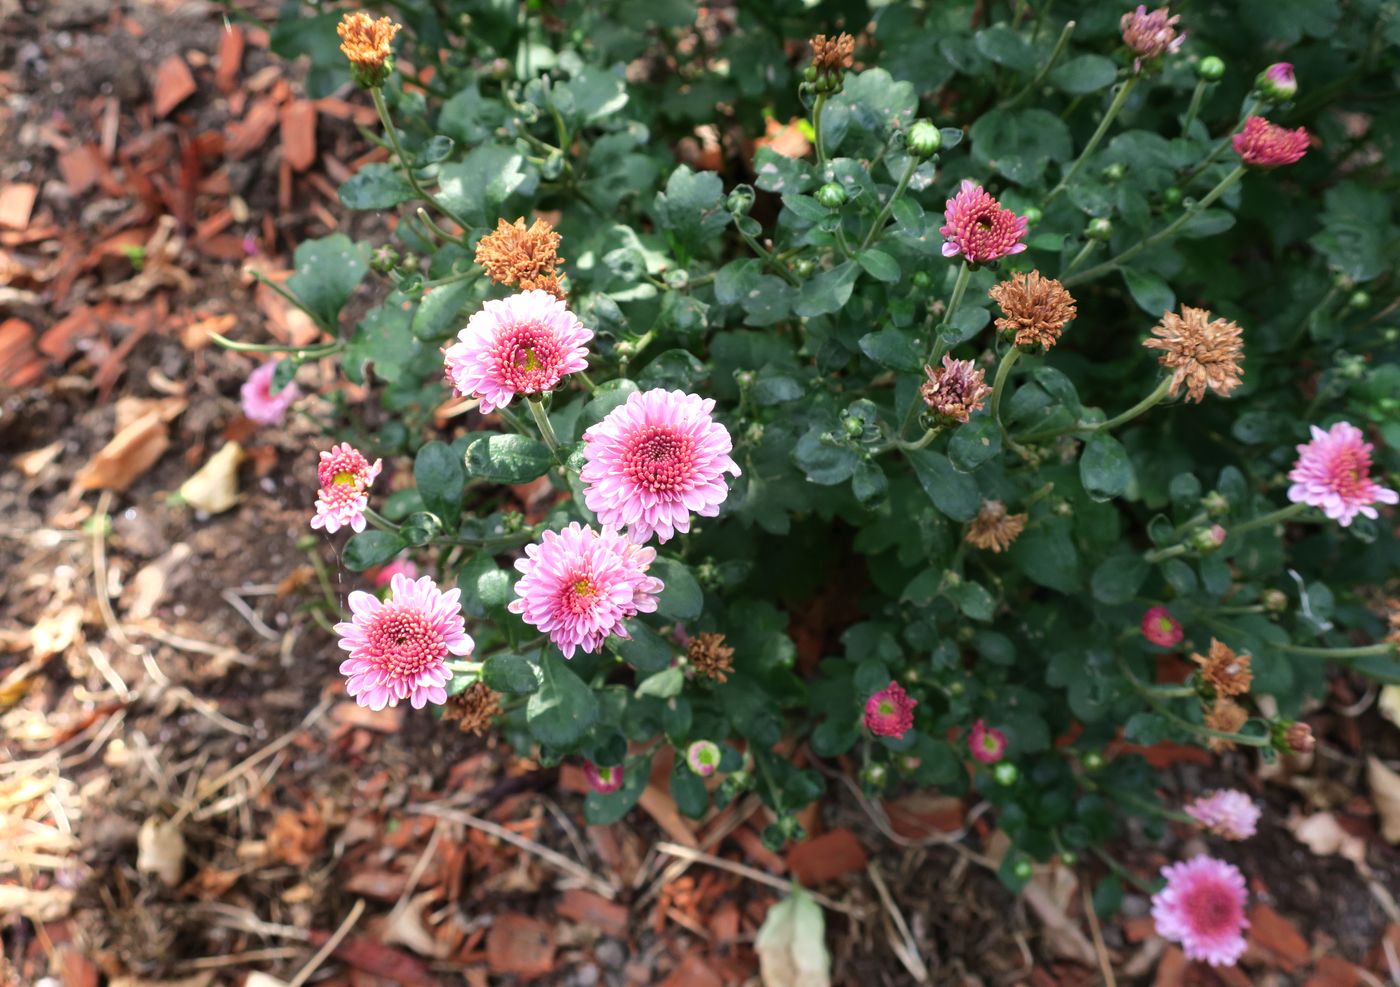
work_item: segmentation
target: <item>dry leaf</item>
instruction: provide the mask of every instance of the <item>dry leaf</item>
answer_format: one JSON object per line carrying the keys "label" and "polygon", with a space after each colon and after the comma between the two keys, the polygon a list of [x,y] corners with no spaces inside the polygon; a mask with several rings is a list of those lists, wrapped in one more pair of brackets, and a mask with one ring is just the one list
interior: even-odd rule
{"label": "dry leaf", "polygon": [[169,446],[169,430],[158,411],[148,411],[119,431],[116,435],[75,477],[74,484],[77,490],[105,489],[119,492],[125,490],[156,463]]}
{"label": "dry leaf", "polygon": [[71,604],[55,614],[47,614],[41,617],[30,631],[30,643],[34,660],[41,661],[67,650],[77,638],[83,619],[83,606],[76,604]]}
{"label": "dry leaf", "polygon": [[395,908],[390,914],[381,932],[381,940],[388,944],[397,944],[405,946],[421,955],[441,959],[445,954],[444,949],[445,943],[439,943],[425,926],[424,913],[433,900],[439,897],[438,890],[427,890],[416,895],[406,904]]}
{"label": "dry leaf", "polygon": [[16,885],[0,885],[0,914],[17,913],[36,922],[50,923],[59,921],[66,917],[71,909],[74,892],[65,888],[31,889]]}
{"label": "dry leaf", "polygon": [[127,607],[127,614],[130,620],[141,620],[150,616],[163,598],[171,575],[191,557],[192,551],[187,544],[180,542],[162,556],[142,568],[131,580],[130,591],[131,599]]}
{"label": "dry leaf", "polygon": [[1372,800],[1381,819],[1381,835],[1388,842],[1392,844],[1400,843],[1400,775],[1393,771],[1374,756],[1369,756],[1367,763],[1367,781],[1371,790]]}
{"label": "dry leaf", "polygon": [[189,504],[195,508],[211,514],[221,513],[236,505],[238,498],[237,469],[244,457],[243,449],[238,442],[229,441],[180,487],[179,494]]}
{"label": "dry leaf", "polygon": [[138,834],[138,847],[137,870],[144,873],[154,873],[165,885],[173,887],[179,883],[184,869],[185,842],[178,826],[153,815],[144,821]]}
{"label": "dry leaf", "polygon": [[271,976],[271,975],[258,971],[254,971],[249,973],[244,981],[243,987],[288,987],[287,982]]}
{"label": "dry leaf", "polygon": [[788,896],[770,908],[757,935],[755,949],[759,956],[763,987],[830,987],[830,958],[824,942],[825,927],[823,909],[801,888],[795,885]]}
{"label": "dry leaf", "polygon": [[1367,873],[1365,841],[1342,828],[1332,813],[1316,813],[1304,816],[1295,812],[1286,822],[1287,827],[1298,841],[1302,843],[1319,856],[1339,855],[1353,862],[1363,875]]}
{"label": "dry leaf", "polygon": [[57,458],[63,447],[61,439],[41,448],[15,455],[12,462],[26,477],[33,479]]}
{"label": "dry leaf", "polygon": [[1097,963],[1097,953],[1077,924],[1069,917],[1066,909],[1077,887],[1077,880],[1072,870],[1056,866],[1050,869],[1037,868],[1033,878],[1023,889],[1023,898],[1045,925],[1046,943],[1054,955],[1091,967]]}
{"label": "dry leaf", "polygon": [[1378,708],[1382,715],[1393,724],[1400,727],[1400,685],[1392,684],[1384,687],[1379,694]]}

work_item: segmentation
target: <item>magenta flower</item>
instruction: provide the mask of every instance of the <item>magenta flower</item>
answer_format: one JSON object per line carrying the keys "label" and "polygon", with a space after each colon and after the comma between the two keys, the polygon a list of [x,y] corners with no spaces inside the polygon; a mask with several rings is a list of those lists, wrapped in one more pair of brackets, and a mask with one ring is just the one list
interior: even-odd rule
{"label": "magenta flower", "polygon": [[338,670],[347,677],[347,692],[361,705],[378,711],[407,698],[415,709],[447,702],[445,687],[452,676],[445,663],[447,655],[469,656],[475,644],[466,631],[459,604],[460,589],[441,592],[430,576],[414,580],[400,574],[391,578],[391,595],[386,602],[365,591],[354,591],[348,596],[353,619],[335,625],[339,646],[351,653]]}
{"label": "magenta flower", "polygon": [[523,575],[514,588],[518,598],[508,603],[508,609],[547,634],[567,659],[572,657],[577,647],[588,653],[596,651],[611,633],[623,638],[630,637],[623,623],[638,613],[656,611],[656,595],[664,586],[661,580],[647,575],[647,568],[655,558],[655,550],[634,544],[606,525],[601,532],[574,522],[559,532],[545,531],[540,542],[526,547],[526,558],[517,560],[516,567]]}
{"label": "magenta flower", "polygon": [[533,289],[499,300],[488,300],[460,332],[457,340],[444,353],[448,375],[460,395],[480,397],[480,410],[486,414],[509,404],[514,396],[539,394],[553,389],[565,375],[586,369],[587,344],[594,336],[559,300],[545,290]]}
{"label": "magenta flower", "polygon": [[995,764],[1003,759],[1007,744],[1005,734],[998,729],[987,727],[983,719],[978,719],[970,730],[968,738],[969,750],[974,758],[983,764]]}
{"label": "magenta flower", "polygon": [[596,793],[605,794],[614,792],[621,788],[625,775],[624,768],[620,765],[601,767],[590,761],[584,761],[582,770],[589,784]]}
{"label": "magenta flower", "polygon": [[373,582],[376,589],[381,589],[390,584],[394,576],[402,575],[410,579],[418,578],[419,572],[417,566],[411,559],[398,558],[391,561],[378,569],[374,576]]}
{"label": "magenta flower", "polygon": [[1028,220],[1001,206],[997,200],[974,182],[964,179],[957,194],[946,201],[944,223],[939,232],[946,239],[941,248],[943,257],[953,257],[961,254],[968,263],[986,262],[1027,250],[1026,245],[1020,242],[1027,232]]}
{"label": "magenta flower", "polygon": [[1239,870],[1231,864],[1202,855],[1187,862],[1180,862],[1161,869],[1168,886],[1152,897],[1152,914],[1158,934],[1169,940],[1181,943],[1187,959],[1204,961],[1213,966],[1233,966],[1244,952],[1246,944],[1243,932],[1250,925],[1245,915],[1246,889],[1245,879]]}
{"label": "magenta flower", "polygon": [[1257,87],[1270,99],[1276,101],[1286,101],[1296,94],[1298,87],[1293,65],[1286,62],[1272,63],[1260,75],[1256,81]]}
{"label": "magenta flower", "polygon": [[368,505],[367,491],[381,471],[382,459],[370,464],[365,456],[348,443],[341,444],[321,453],[318,468],[319,488],[315,505],[316,511],[310,523],[313,529],[325,528],[328,533],[335,533],[343,525],[358,533],[366,528],[364,512]]}
{"label": "magenta flower", "polygon": [[250,374],[241,387],[240,391],[243,413],[249,420],[262,424],[274,424],[281,421],[289,407],[303,395],[293,381],[274,394],[271,389],[273,379],[279,361],[271,360],[262,364]]}
{"label": "magenta flower", "polygon": [[1213,833],[1230,840],[1244,840],[1255,834],[1260,816],[1260,810],[1245,792],[1227,789],[1213,792],[1208,796],[1196,799],[1185,807],[1185,812]]}
{"label": "magenta flower", "polygon": [[864,722],[867,729],[875,736],[885,736],[900,739],[913,727],[914,719],[913,712],[917,704],[897,682],[891,681],[888,686],[870,696],[865,705]]}
{"label": "magenta flower", "polygon": [[1278,126],[1259,116],[1249,116],[1241,131],[1233,136],[1232,141],[1234,149],[1244,164],[1261,168],[1272,168],[1295,163],[1301,159],[1309,148],[1310,138],[1306,129],[1301,127],[1293,130]]}
{"label": "magenta flower", "polygon": [[629,538],[642,544],[655,533],[660,544],[689,529],[691,513],[704,517],[716,516],[729,491],[723,474],[740,475],[740,469],[730,456],[732,441],[726,429],[710,417],[715,401],[681,391],[653,390],[631,393],[627,401],[583,433],[585,464],[580,472],[586,504],[604,525],[626,526]]}
{"label": "magenta flower", "polygon": [[1396,492],[1377,483],[1370,477],[1372,445],[1365,441],[1361,430],[1346,422],[1338,422],[1327,431],[1311,426],[1312,442],[1297,446],[1299,457],[1288,477],[1292,484],[1287,491],[1288,500],[1321,508],[1328,517],[1347,527],[1358,514],[1373,519],[1378,517],[1374,504],[1396,504],[1400,497]]}
{"label": "magenta flower", "polygon": [[1141,629],[1144,636],[1149,642],[1160,647],[1174,647],[1182,641],[1184,636],[1182,626],[1165,606],[1155,606],[1148,609],[1142,618]]}
{"label": "magenta flower", "polygon": [[686,762],[691,771],[702,777],[708,777],[714,774],[718,767],[721,759],[721,750],[714,742],[706,740],[698,740],[688,746],[685,756]]}

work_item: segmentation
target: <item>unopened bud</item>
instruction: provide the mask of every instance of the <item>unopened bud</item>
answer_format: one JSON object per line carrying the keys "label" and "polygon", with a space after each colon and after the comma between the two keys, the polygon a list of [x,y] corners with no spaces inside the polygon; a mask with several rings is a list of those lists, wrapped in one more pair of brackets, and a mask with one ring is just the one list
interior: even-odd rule
{"label": "unopened bud", "polygon": [[993,775],[997,783],[1006,788],[1016,784],[1019,777],[1019,772],[1015,764],[1003,761],[994,766]]}
{"label": "unopened bud", "polygon": [[869,787],[877,789],[883,788],[888,778],[888,769],[882,764],[872,763],[865,766],[861,773],[862,782]]}
{"label": "unopened bud", "polygon": [[1214,56],[1208,56],[1201,59],[1196,68],[1198,77],[1207,81],[1217,81],[1225,75],[1226,65],[1221,58]]}
{"label": "unopened bud", "polygon": [[1023,211],[1023,216],[1027,221],[1028,226],[1034,226],[1038,224],[1043,217],[1043,212],[1039,207],[1033,206],[1029,206]]}
{"label": "unopened bud", "polygon": [[726,206],[729,212],[734,215],[747,215],[755,200],[755,192],[752,186],[745,184],[740,184],[730,191],[727,197]]}
{"label": "unopened bud", "polygon": [[1299,90],[1292,64],[1280,61],[1269,66],[1256,78],[1256,87],[1259,93],[1267,99],[1274,102],[1284,102],[1292,99]]}
{"label": "unopened bud", "polygon": [[941,148],[942,138],[940,130],[930,121],[922,119],[915,122],[908,132],[907,143],[908,148],[916,157],[927,158],[933,155]]}
{"label": "unopened bud", "polygon": [[839,184],[832,181],[821,186],[816,193],[816,199],[825,208],[833,210],[838,209],[846,203],[847,199],[846,190]]}
{"label": "unopened bud", "polygon": [[1162,195],[1164,203],[1171,206],[1179,205],[1182,200],[1183,196],[1182,190],[1175,186],[1170,186],[1164,189]]}
{"label": "unopened bud", "polygon": [[1209,554],[1219,549],[1226,539],[1227,535],[1226,529],[1218,523],[1207,528],[1198,529],[1192,534],[1190,544],[1194,549],[1202,554]]}
{"label": "unopened bud", "polygon": [[1112,235],[1112,223],[1107,217],[1098,217],[1091,220],[1087,225],[1085,231],[1085,236],[1090,239],[1102,241],[1108,241]]}
{"label": "unopened bud", "polygon": [[1023,857],[1016,862],[1013,867],[1013,873],[1016,878],[1021,881],[1029,881],[1033,875],[1033,863],[1028,859]]}
{"label": "unopened bud", "polygon": [[1348,300],[1347,305],[1352,308],[1361,309],[1368,307],[1371,303],[1371,295],[1364,290],[1357,290],[1351,294]]}
{"label": "unopened bud", "polygon": [[1270,588],[1263,591],[1261,595],[1261,601],[1266,611],[1278,613],[1285,611],[1289,602],[1287,594],[1277,588]]}
{"label": "unopened bud", "polygon": [[387,244],[383,244],[373,249],[370,256],[370,268],[378,273],[386,274],[397,266],[400,260],[400,254]]}
{"label": "unopened bud", "polygon": [[1221,517],[1229,513],[1230,506],[1228,501],[1223,494],[1218,491],[1212,491],[1202,498],[1201,504],[1205,511],[1212,517]]}
{"label": "unopened bud", "polygon": [[1082,758],[1082,763],[1085,769],[1090,772],[1097,772],[1103,769],[1105,765],[1103,757],[1097,752],[1092,751],[1085,754]]}
{"label": "unopened bud", "polygon": [[1126,166],[1121,162],[1116,162],[1104,168],[1102,173],[1105,180],[1115,183],[1122,180],[1126,175]]}

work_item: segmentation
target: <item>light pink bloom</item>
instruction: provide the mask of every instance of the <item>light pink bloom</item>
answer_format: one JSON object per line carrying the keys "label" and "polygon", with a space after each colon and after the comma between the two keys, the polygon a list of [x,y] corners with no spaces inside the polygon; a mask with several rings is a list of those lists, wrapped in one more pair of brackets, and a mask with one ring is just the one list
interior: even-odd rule
{"label": "light pink bloom", "polygon": [[272,360],[262,364],[249,375],[240,390],[243,413],[249,420],[262,424],[273,424],[281,421],[290,405],[301,397],[301,392],[294,382],[289,382],[286,387],[274,394],[271,389],[273,379],[279,361]]}
{"label": "light pink bloom", "polygon": [[458,334],[458,341],[445,350],[447,372],[457,392],[465,396],[480,396],[480,410],[486,414],[509,404],[514,396],[538,394],[553,389],[565,375],[586,369],[586,346],[593,336],[566,307],[563,302],[544,290],[531,289],[500,300],[488,300]]}
{"label": "light pink bloom", "polygon": [[630,637],[623,623],[640,612],[654,612],[657,606],[655,596],[664,587],[662,581],[647,574],[647,568],[655,558],[655,550],[634,544],[606,525],[601,532],[574,522],[559,532],[545,531],[540,542],[525,547],[526,557],[516,561],[516,567],[523,575],[514,586],[517,597],[507,608],[546,634],[568,659],[578,647],[589,653],[596,651],[611,633],[623,638]]}
{"label": "light pink bloom", "polygon": [[914,725],[914,709],[918,705],[897,682],[891,681],[888,686],[870,696],[865,705],[864,724],[874,736],[885,736],[901,739]]}
{"label": "light pink bloom", "polygon": [[584,761],[582,769],[586,779],[595,792],[606,794],[614,792],[621,788],[625,777],[625,771],[622,765],[601,767],[590,761]]}
{"label": "light pink bloom", "polygon": [[1365,441],[1361,430],[1346,422],[1338,422],[1327,431],[1311,426],[1312,442],[1297,446],[1299,457],[1288,477],[1292,484],[1287,493],[1289,500],[1321,508],[1328,517],[1336,520],[1344,527],[1349,526],[1357,514],[1373,519],[1379,516],[1373,504],[1396,504],[1400,497],[1396,492],[1377,483],[1370,477],[1372,445]]}
{"label": "light pink bloom", "polygon": [[1125,14],[1120,19],[1120,28],[1124,42],[1135,54],[1134,69],[1139,72],[1144,61],[1178,51],[1186,39],[1186,33],[1178,33],[1175,26],[1180,19],[1179,15],[1172,15],[1166,6],[1148,12],[1145,5],[1139,5],[1136,10]]}
{"label": "light pink bloom", "polygon": [[986,262],[1027,250],[1026,244],[1020,242],[1027,232],[1028,220],[1001,206],[997,200],[974,182],[964,179],[957,194],[946,201],[944,223],[939,232],[946,239],[941,248],[943,257],[953,257],[961,254],[968,263]]}
{"label": "light pink bloom", "polygon": [[1244,912],[1247,895],[1245,879],[1239,870],[1231,864],[1202,855],[1187,862],[1180,862],[1161,869],[1168,886],[1152,897],[1152,914],[1158,934],[1169,940],[1182,943],[1186,959],[1204,961],[1213,966],[1233,966],[1247,948],[1243,930],[1250,926]]}
{"label": "light pink bloom", "polygon": [[969,749],[974,758],[985,764],[993,764],[1001,761],[1004,757],[1007,744],[1005,734],[998,729],[987,727],[982,719],[978,719],[972,727],[968,737]]}
{"label": "light pink bloom", "polygon": [[1184,636],[1181,623],[1174,618],[1168,609],[1162,606],[1155,606],[1148,609],[1142,618],[1141,629],[1144,636],[1150,643],[1162,647],[1174,647],[1182,641]]}
{"label": "light pink bloom", "polygon": [[706,740],[698,740],[689,745],[685,753],[686,762],[692,772],[702,777],[708,777],[714,774],[718,767],[721,759],[721,750],[714,742]]}
{"label": "light pink bloom", "polygon": [[389,585],[394,576],[401,574],[410,579],[416,579],[419,574],[416,564],[411,559],[397,558],[379,568],[375,574],[373,582],[377,590]]}
{"label": "light pink bloom", "polygon": [[1196,799],[1185,807],[1185,812],[1212,832],[1229,840],[1244,840],[1255,834],[1260,816],[1260,810],[1246,793],[1238,790],[1217,790],[1208,796]]}
{"label": "light pink bloom", "polygon": [[632,541],[643,543],[656,533],[660,544],[689,529],[691,513],[714,518],[729,491],[723,474],[740,475],[740,469],[730,456],[733,441],[725,428],[710,417],[715,401],[677,390],[654,390],[632,393],[625,402],[583,433],[585,464],[580,472],[586,504],[604,525],[625,526]]}
{"label": "light pink bloom", "polygon": [[475,644],[466,631],[459,604],[460,589],[441,592],[430,576],[423,576],[415,581],[401,574],[391,578],[391,595],[386,602],[365,591],[353,591],[348,598],[353,620],[335,625],[340,647],[351,653],[340,666],[341,674],[348,676],[347,691],[361,705],[378,711],[407,698],[414,708],[447,702],[445,687],[452,676],[444,663],[448,655],[469,656]]}
{"label": "light pink bloom", "polygon": [[1259,116],[1249,116],[1241,132],[1233,136],[1232,141],[1234,149],[1244,164],[1261,168],[1272,168],[1295,163],[1304,156],[1310,145],[1310,138],[1306,129],[1301,127],[1293,130],[1278,126]]}
{"label": "light pink bloom", "polygon": [[316,511],[310,523],[313,529],[325,528],[326,532],[335,533],[343,525],[358,533],[367,527],[364,512],[368,505],[367,491],[381,471],[382,459],[370,464],[365,456],[348,443],[341,444],[321,453],[318,468],[319,489],[315,506]]}

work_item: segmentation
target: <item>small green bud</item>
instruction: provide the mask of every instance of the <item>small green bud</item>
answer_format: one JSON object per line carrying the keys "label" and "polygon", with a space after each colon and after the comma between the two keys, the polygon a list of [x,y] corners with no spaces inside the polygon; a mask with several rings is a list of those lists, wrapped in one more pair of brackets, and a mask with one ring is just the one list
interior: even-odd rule
{"label": "small green bud", "polygon": [[1115,183],[1122,180],[1126,175],[1126,166],[1121,162],[1116,162],[1104,168],[1102,173],[1105,180]]}
{"label": "small green bud", "polygon": [[930,287],[932,283],[932,277],[925,271],[919,270],[912,275],[911,280],[914,286],[922,290]]}
{"label": "small green bud", "polygon": [[898,766],[901,771],[906,774],[912,774],[920,768],[921,764],[921,759],[913,754],[903,754],[898,760]]}
{"label": "small green bud", "polygon": [[1043,211],[1038,207],[1034,206],[1030,206],[1025,209],[1023,215],[1026,219],[1029,226],[1035,226],[1043,219]]}
{"label": "small green bud", "polygon": [[901,677],[907,685],[916,685],[921,683],[923,677],[922,674],[917,666],[911,666],[905,670]]}
{"label": "small green bud", "polygon": [[1370,294],[1364,290],[1359,289],[1351,294],[1347,303],[1348,307],[1359,309],[1363,309],[1369,307],[1372,300]]}
{"label": "small green bud", "polygon": [[888,780],[888,770],[884,764],[870,763],[865,766],[861,773],[862,782],[867,786],[876,789],[882,789]]}
{"label": "small green bud", "polygon": [[815,83],[818,77],[818,69],[813,65],[808,65],[803,72],[803,79],[809,83]]}
{"label": "small green bud", "polygon": [[1230,505],[1226,497],[1218,491],[1212,491],[1201,499],[1201,507],[1212,517],[1222,517],[1229,513]]}
{"label": "small green bud", "polygon": [[850,437],[855,438],[860,436],[864,430],[864,423],[860,418],[853,416],[848,416],[843,419],[843,428],[846,434]]}
{"label": "small green bud", "polygon": [[1081,760],[1085,770],[1091,773],[1101,771],[1105,765],[1103,757],[1097,752],[1092,751],[1084,754]]}
{"label": "small green bud", "polygon": [[1170,206],[1175,206],[1181,203],[1183,196],[1182,190],[1175,186],[1170,186],[1163,191],[1162,196],[1164,203]]}
{"label": "small green bud", "polygon": [[1199,78],[1208,81],[1217,81],[1225,75],[1226,65],[1221,58],[1214,56],[1208,56],[1201,59],[1197,66],[1197,74]]}
{"label": "small green bud", "polygon": [[1263,591],[1261,595],[1261,602],[1266,611],[1278,613],[1284,612],[1288,608],[1289,600],[1287,594],[1276,588],[1270,588]]}
{"label": "small green bud", "polygon": [[407,254],[402,259],[400,266],[403,273],[410,274],[418,272],[421,265],[420,259],[415,254]]}
{"label": "small green bud", "polygon": [[1019,778],[1019,772],[1015,764],[1003,761],[993,766],[993,775],[996,782],[1004,787],[1015,785]]}
{"label": "small green bud", "polygon": [[1078,854],[1070,850],[1063,850],[1059,855],[1059,859],[1064,866],[1071,867],[1077,865],[1079,859]]}
{"label": "small green bud", "polygon": [[970,643],[975,636],[976,632],[974,628],[965,625],[958,628],[956,635],[957,640],[963,643]]}
{"label": "small green bud", "polygon": [[942,138],[940,129],[924,118],[915,122],[910,128],[907,138],[907,145],[910,151],[918,158],[925,159],[933,155],[941,148]]}
{"label": "small green bud", "polygon": [[399,253],[387,244],[382,244],[372,250],[370,260],[370,268],[380,274],[387,274],[396,267],[401,259]]}
{"label": "small green bud", "polygon": [[815,196],[818,202],[827,209],[836,210],[845,204],[847,200],[846,190],[839,184],[832,181],[821,186],[817,191]]}
{"label": "small green bud", "polygon": [[1212,553],[1219,549],[1226,539],[1227,531],[1223,526],[1216,524],[1206,528],[1200,528],[1193,532],[1190,539],[1190,544],[1195,550],[1204,555]]}
{"label": "small green bud", "polygon": [[965,684],[960,680],[955,680],[947,685],[946,690],[950,696],[959,697],[965,692]]}
{"label": "small green bud", "polygon": [[1107,217],[1096,217],[1087,224],[1085,231],[1085,236],[1090,239],[1102,241],[1108,241],[1112,235],[1112,223]]}
{"label": "small green bud", "polygon": [[810,277],[813,273],[815,268],[814,261],[803,257],[794,263],[793,268],[799,277],[805,278]]}
{"label": "small green bud", "polygon": [[750,210],[755,200],[755,192],[752,186],[745,183],[737,186],[731,190],[726,199],[726,206],[731,215],[746,215]]}
{"label": "small green bud", "polygon": [[960,574],[955,571],[950,570],[945,573],[943,581],[944,587],[953,588],[961,585],[963,580]]}
{"label": "small green bud", "polygon": [[1023,858],[1017,861],[1013,867],[1013,875],[1020,881],[1029,881],[1033,875],[1033,865],[1029,859]]}

